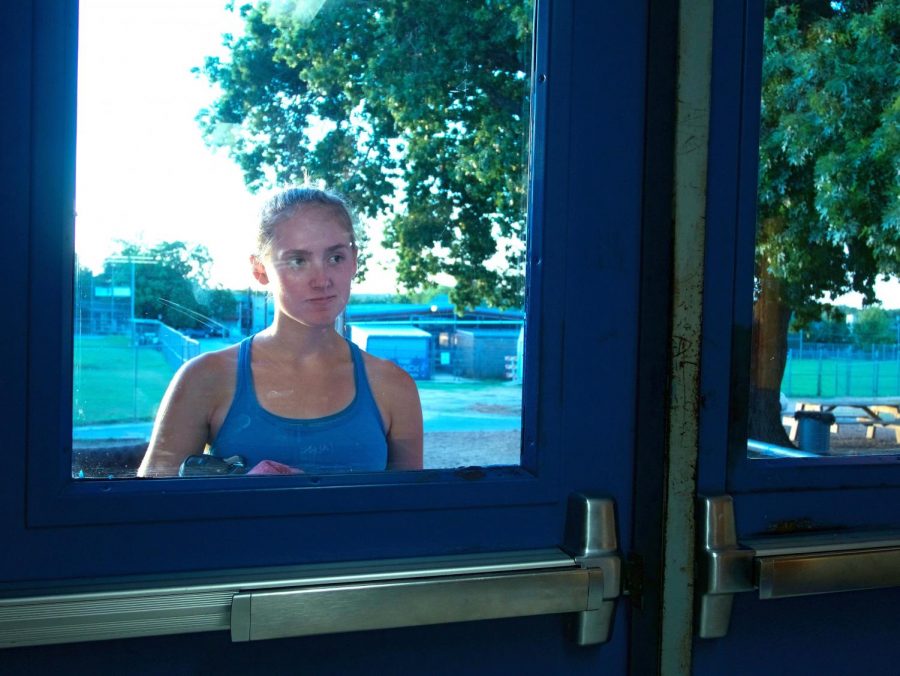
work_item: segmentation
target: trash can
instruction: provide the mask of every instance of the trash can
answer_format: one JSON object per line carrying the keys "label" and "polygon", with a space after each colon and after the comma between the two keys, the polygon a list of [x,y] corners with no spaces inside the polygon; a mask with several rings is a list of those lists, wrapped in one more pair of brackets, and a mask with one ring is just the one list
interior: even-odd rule
{"label": "trash can", "polygon": [[830,428],[835,422],[835,416],[830,413],[818,411],[798,411],[794,415],[798,425],[797,436],[799,448],[806,451],[817,453],[828,453],[830,449]]}

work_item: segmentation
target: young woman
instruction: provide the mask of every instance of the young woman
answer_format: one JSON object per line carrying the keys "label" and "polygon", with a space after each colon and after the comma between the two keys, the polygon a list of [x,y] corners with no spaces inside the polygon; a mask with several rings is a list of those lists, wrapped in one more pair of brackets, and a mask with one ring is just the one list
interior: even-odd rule
{"label": "young woman", "polygon": [[344,311],[357,267],[357,247],[350,210],[338,196],[313,188],[292,188],[269,199],[261,215],[256,253],[250,257],[254,277],[272,291],[276,314],[270,327],[232,347],[200,355],[186,363],[175,375],[162,401],[147,452],[137,474],[144,477],[175,476],[186,457],[205,451],[220,457],[242,456],[252,473],[310,473],[420,469],[422,465],[422,414],[416,385],[407,373],[390,362],[365,353],[335,332],[335,319]]}

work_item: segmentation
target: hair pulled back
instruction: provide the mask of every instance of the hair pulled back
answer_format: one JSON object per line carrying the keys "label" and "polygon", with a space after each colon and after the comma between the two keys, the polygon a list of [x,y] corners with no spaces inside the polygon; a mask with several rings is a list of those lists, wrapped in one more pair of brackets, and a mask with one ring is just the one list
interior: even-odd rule
{"label": "hair pulled back", "polygon": [[261,210],[257,232],[257,254],[261,256],[267,253],[274,238],[276,226],[293,215],[300,208],[310,205],[318,205],[330,207],[341,214],[352,245],[355,249],[357,245],[352,212],[346,200],[340,194],[327,190],[304,186],[287,188],[277,193],[265,201]]}

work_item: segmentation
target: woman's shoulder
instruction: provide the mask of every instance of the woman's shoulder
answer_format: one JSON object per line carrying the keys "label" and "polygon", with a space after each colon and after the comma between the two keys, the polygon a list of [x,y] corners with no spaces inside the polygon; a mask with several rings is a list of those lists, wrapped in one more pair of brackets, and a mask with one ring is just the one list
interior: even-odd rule
{"label": "woman's shoulder", "polygon": [[363,362],[366,366],[366,371],[374,373],[385,378],[395,378],[403,380],[407,379],[412,380],[409,374],[389,359],[384,359],[369,353],[362,349],[359,350],[363,357]]}
{"label": "woman's shoulder", "polygon": [[190,383],[203,389],[220,386],[234,381],[239,353],[239,343],[220,349],[202,353],[185,362],[177,371],[175,378],[186,384]]}
{"label": "woman's shoulder", "polygon": [[415,383],[411,376],[403,369],[390,360],[384,359],[370,354],[362,350],[360,350],[369,380],[374,384],[404,388],[412,387],[415,388]]}
{"label": "woman's shoulder", "polygon": [[388,441],[388,469],[422,469],[423,419],[420,399],[416,383],[408,373],[393,362],[363,353],[367,373],[373,393],[384,420]]}

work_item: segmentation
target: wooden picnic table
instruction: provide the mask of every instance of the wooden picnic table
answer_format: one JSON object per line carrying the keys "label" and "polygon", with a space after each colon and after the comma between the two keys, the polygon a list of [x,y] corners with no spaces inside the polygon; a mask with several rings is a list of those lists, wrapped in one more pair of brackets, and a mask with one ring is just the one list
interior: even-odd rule
{"label": "wooden picnic table", "polygon": [[[900,397],[839,397],[837,398],[821,398],[797,400],[795,406],[795,411],[817,411],[834,414],[836,419],[832,431],[837,431],[841,423],[852,423],[861,424],[866,427],[866,439],[873,439],[877,428],[881,428],[893,430],[897,443],[900,443]],[[849,416],[836,414],[837,409],[850,409],[860,412],[855,415]],[[792,441],[796,436],[797,426],[793,425],[791,431]]]}

